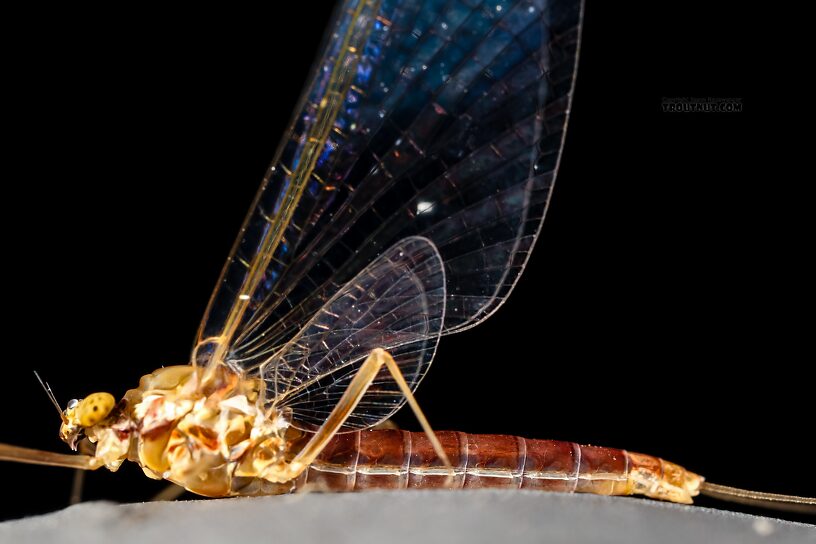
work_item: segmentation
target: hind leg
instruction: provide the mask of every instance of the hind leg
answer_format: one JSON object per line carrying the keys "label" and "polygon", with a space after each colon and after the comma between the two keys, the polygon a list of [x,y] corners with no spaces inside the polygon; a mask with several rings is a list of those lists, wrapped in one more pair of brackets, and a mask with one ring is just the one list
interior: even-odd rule
{"label": "hind leg", "polygon": [[435,452],[448,468],[452,466],[442,446],[424,415],[402,373],[391,355],[385,350],[378,348],[373,350],[360,367],[337,404],[327,418],[325,422],[303,448],[286,467],[283,474],[277,473],[264,476],[275,481],[287,481],[298,477],[318,456],[339,430],[356,407],[383,366],[388,369],[432,444]]}

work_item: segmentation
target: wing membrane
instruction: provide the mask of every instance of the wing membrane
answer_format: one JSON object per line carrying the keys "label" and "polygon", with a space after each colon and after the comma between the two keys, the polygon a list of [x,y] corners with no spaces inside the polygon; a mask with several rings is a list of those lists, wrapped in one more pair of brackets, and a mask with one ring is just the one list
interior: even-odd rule
{"label": "wing membrane", "polygon": [[[441,333],[445,308],[445,284],[443,263],[433,244],[425,238],[411,237],[400,242],[379,257],[338,291],[315,315],[292,340],[250,372],[258,372],[268,385],[267,398],[278,408],[292,408],[295,424],[307,430],[320,425],[337,402],[363,361],[374,348],[382,347],[391,353],[409,384],[415,388],[431,363]],[[404,398],[391,376],[383,369],[346,423],[345,429],[368,427],[388,417],[402,405]]]}
{"label": "wing membrane", "polygon": [[[201,325],[194,362],[225,361],[241,369],[263,368],[265,377],[276,371],[274,395],[285,395],[300,381],[311,379],[307,366],[319,360],[301,355],[302,328],[349,280],[405,237],[425,236],[440,253],[446,278],[443,335],[476,325],[499,307],[519,277],[540,228],[552,190],[568,114],[576,62],[581,12],[579,0],[347,0],[338,10],[314,74],[247,219]],[[294,360],[308,361],[297,380],[282,349],[287,345]],[[323,393],[331,397],[340,375],[335,368]]]}

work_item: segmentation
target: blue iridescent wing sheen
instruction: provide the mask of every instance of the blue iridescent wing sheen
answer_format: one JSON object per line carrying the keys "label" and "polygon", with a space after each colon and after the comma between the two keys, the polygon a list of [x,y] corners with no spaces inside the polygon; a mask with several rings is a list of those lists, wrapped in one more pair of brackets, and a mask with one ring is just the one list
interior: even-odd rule
{"label": "blue iridescent wing sheen", "polygon": [[238,369],[254,372],[270,361],[344,284],[399,240],[412,235],[424,236],[436,246],[444,263],[447,285],[443,335],[472,327],[495,311],[509,294],[522,271],[541,226],[553,186],[568,116],[576,64],[582,9],[581,0],[348,0],[339,7],[324,47],[290,127],[267,174],[211,300],[200,329],[193,364],[205,364],[220,359]]}

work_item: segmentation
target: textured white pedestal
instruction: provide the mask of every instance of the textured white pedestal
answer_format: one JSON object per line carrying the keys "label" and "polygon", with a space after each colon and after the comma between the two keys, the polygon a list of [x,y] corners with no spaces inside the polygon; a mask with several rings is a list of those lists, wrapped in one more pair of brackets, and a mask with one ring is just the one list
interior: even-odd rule
{"label": "textured white pedestal", "polygon": [[83,503],[55,513],[0,524],[0,543],[23,542],[57,544],[108,542],[116,544],[157,544],[164,541],[179,544],[232,543],[242,544],[275,543],[366,544],[493,543],[497,544],[536,543],[597,543],[656,544],[687,543],[748,544],[756,542],[797,543],[816,542],[816,527],[773,519],[636,499],[530,492],[485,490],[468,492],[373,492],[357,494],[308,494],[291,496],[116,505],[109,503]]}

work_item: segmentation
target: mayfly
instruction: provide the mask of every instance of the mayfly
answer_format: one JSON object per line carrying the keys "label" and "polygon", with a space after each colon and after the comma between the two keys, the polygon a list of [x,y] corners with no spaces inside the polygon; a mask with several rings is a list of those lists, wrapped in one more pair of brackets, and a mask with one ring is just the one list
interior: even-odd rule
{"label": "mayfly", "polygon": [[[126,459],[138,463],[149,477],[168,480],[197,494],[214,497],[287,493],[302,489],[345,491],[379,488],[459,488],[506,487],[613,495],[639,495],[686,504],[701,492],[733,499],[814,510],[815,499],[750,492],[717,486],[675,464],[648,455],[566,442],[433,431],[412,394],[431,364],[440,337],[474,327],[494,313],[509,295],[523,270],[543,222],[558,167],[575,77],[583,8],[580,0],[345,0],[335,12],[322,53],[223,270],[200,327],[189,365],[165,367],[147,375],[118,401],[109,393],[95,393],[61,408],[46,386],[62,420],[60,436],[72,449],[88,449],[91,454],[55,454],[0,444],[0,459],[92,470],[104,466],[115,472]],[[406,402],[419,420],[424,433],[376,429]]]}

